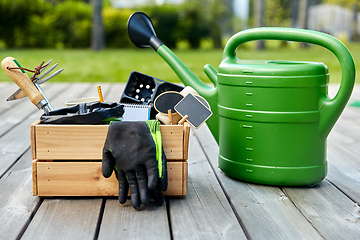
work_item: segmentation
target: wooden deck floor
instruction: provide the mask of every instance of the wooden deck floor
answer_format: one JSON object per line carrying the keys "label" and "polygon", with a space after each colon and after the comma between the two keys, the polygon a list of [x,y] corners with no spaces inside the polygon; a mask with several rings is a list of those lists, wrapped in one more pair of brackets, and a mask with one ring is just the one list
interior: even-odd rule
{"label": "wooden deck floor", "polygon": [[[141,211],[135,211],[129,202],[122,207],[115,198],[40,198],[32,195],[30,140],[30,125],[38,119],[42,113],[26,99],[7,103],[5,99],[16,90],[16,84],[12,83],[0,83],[0,203],[0,239],[8,240],[15,239],[177,239],[345,239],[360,239],[360,133],[360,108],[348,106],[335,126],[328,138],[328,157],[329,165],[327,178],[314,187],[294,188],[284,188],[265,186],[247,183],[231,179],[221,172],[217,163],[218,147],[206,125],[197,130],[191,129],[189,152],[189,167],[188,196],[180,198],[169,198],[163,206],[152,205]],[[55,109],[63,107],[65,101],[73,98],[89,96],[97,96],[96,84],[49,84],[44,84],[44,90]],[[101,84],[107,101],[118,101],[123,91],[124,84]],[[356,86],[350,102],[360,99],[360,86]],[[330,91],[332,95],[337,91],[337,85],[330,85]]]}

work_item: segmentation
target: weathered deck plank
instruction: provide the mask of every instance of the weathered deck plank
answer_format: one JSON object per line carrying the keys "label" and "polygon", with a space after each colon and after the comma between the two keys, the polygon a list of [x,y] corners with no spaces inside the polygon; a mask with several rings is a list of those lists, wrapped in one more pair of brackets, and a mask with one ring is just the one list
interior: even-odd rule
{"label": "weathered deck plank", "polygon": [[105,209],[100,230],[98,239],[155,239],[153,240],[162,239],[171,239],[166,208],[166,203],[159,207],[156,203],[151,203],[146,208],[141,211],[137,211],[133,209],[130,199],[123,205],[120,204],[117,199],[108,199],[106,202]]}
{"label": "weathered deck plank", "polygon": [[189,148],[188,193],[186,197],[178,199],[169,199],[170,209],[171,224],[174,239],[193,239],[195,235],[197,239],[247,239],[219,183],[204,154],[201,150],[200,145],[194,134],[191,134]]}
{"label": "weathered deck plank", "polygon": [[254,239],[322,239],[321,235],[313,227],[303,216],[288,197],[278,188],[247,183],[232,179],[225,175],[218,167],[218,147],[214,139],[208,129],[206,125],[197,130],[196,134],[209,161],[215,170],[217,176],[236,211],[241,220],[247,234]]}
{"label": "weathered deck plank", "polygon": [[27,150],[26,152],[19,160],[0,180],[0,191],[2,196],[0,199],[0,239],[17,239],[22,232],[24,228],[30,220],[32,214],[35,210],[40,202],[40,198],[32,196],[31,159],[30,150]]}
{"label": "weathered deck plank", "polygon": [[341,145],[334,144],[328,141],[328,172],[327,179],[355,202],[360,204],[360,165],[359,154],[354,153],[354,152],[351,148],[347,148]]}
{"label": "weathered deck plank", "polygon": [[[44,112],[37,110],[36,106],[33,105],[28,98],[24,98],[19,100],[9,101],[4,102],[0,105],[5,106],[12,106],[5,109],[1,115],[0,130],[0,136],[4,134],[6,130],[8,130],[22,122],[26,119],[28,115],[35,114],[41,115]],[[63,89],[59,86],[51,85],[48,87],[43,87],[49,97],[56,96],[57,93]]]}
{"label": "weathered deck plank", "polygon": [[[328,145],[327,149],[328,171],[327,179],[355,202],[360,203],[360,178],[360,120],[360,107],[356,107],[350,106],[350,104],[360,100],[360,86],[356,84],[351,97],[347,106],[332,130],[329,135],[327,143]],[[333,96],[336,89],[336,85],[330,85],[330,91]]]}
{"label": "weathered deck plank", "polygon": [[320,183],[312,188],[284,188],[285,193],[289,196],[303,214],[321,234],[326,239],[351,239],[355,236],[360,236],[360,207],[325,179]]}
{"label": "weathered deck plank", "polygon": [[125,86],[125,84],[109,84],[105,86],[102,84],[101,84],[104,94],[103,93],[104,101],[117,102],[119,102],[122,94],[124,90]]}
{"label": "weathered deck plank", "polygon": [[0,142],[0,150],[1,148],[0,157],[1,161],[0,162],[0,176],[2,176],[18,159],[30,146],[30,134],[29,127],[39,116],[34,113],[32,115],[28,115],[21,124],[17,125],[9,130],[5,135],[1,137]]}
{"label": "weathered deck plank", "polygon": [[10,83],[12,82],[5,82],[1,83],[0,82],[1,87],[0,92],[0,115],[7,110],[12,108],[12,107],[17,105],[21,101],[7,101],[5,100],[18,89],[17,85],[13,83],[11,85]]}
{"label": "weathered deck plank", "polygon": [[24,233],[21,239],[34,239],[38,240],[45,239],[43,240],[52,239],[62,239],[66,240],[71,239],[93,239],[96,233],[96,229],[101,207],[102,199],[98,198],[94,198],[90,199],[45,199]]}

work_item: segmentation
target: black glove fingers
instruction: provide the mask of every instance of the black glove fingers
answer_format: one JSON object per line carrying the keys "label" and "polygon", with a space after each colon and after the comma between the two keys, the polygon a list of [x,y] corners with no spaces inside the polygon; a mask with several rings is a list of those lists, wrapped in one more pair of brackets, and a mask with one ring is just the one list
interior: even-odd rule
{"label": "black glove fingers", "polygon": [[166,191],[168,187],[168,180],[167,176],[165,177],[164,175],[162,179],[161,177],[159,180],[159,187],[157,187],[161,190],[159,191]]}
{"label": "black glove fingers", "polygon": [[152,167],[154,168],[147,168],[148,182],[148,188],[151,190],[155,190],[159,180],[159,175],[158,168],[156,167]]}
{"label": "black glove fingers", "polygon": [[138,184],[140,195],[141,203],[144,205],[148,205],[150,201],[150,195],[148,187],[148,179],[147,172],[145,168],[145,165],[141,164],[137,169],[136,172],[137,176]]}
{"label": "black glove fingers", "polygon": [[132,204],[133,208],[138,209],[140,208],[141,203],[139,191],[137,178],[134,171],[130,171],[125,173],[128,179],[128,183],[130,188],[130,192]]}
{"label": "black glove fingers", "polygon": [[117,171],[117,175],[119,183],[119,186],[118,199],[121,204],[124,204],[126,202],[129,189],[129,185],[127,180],[126,177],[125,173],[122,171]]}
{"label": "black glove fingers", "polygon": [[159,189],[155,189],[157,190],[151,191],[151,197],[158,205],[162,205],[164,201],[164,198],[162,193]]}
{"label": "black glove fingers", "polygon": [[112,174],[114,168],[115,162],[115,160],[110,150],[109,150],[105,148],[103,149],[102,162],[102,173],[105,178],[109,178]]}

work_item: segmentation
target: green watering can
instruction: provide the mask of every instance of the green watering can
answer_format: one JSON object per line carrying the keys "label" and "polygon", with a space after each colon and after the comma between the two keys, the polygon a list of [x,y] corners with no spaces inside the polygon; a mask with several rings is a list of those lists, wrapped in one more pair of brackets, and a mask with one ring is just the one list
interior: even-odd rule
{"label": "green watering can", "polygon": [[[344,108],[350,96],[354,85],[355,75],[355,66],[351,55],[346,47],[338,39],[326,34],[309,30],[286,28],[258,28],[246,30],[238,33],[231,37],[225,47],[222,59],[218,71],[209,65],[204,66],[204,70],[214,86],[209,86],[205,84],[186,67],[156,36],[151,20],[143,13],[138,12],[130,16],[128,23],[128,31],[131,41],[138,47],[152,47],[170,66],[185,85],[192,87],[209,102],[214,115],[207,120],[208,126],[219,145],[219,166],[224,173],[231,177],[245,181],[269,185],[292,186],[312,185],[319,182],[325,178],[327,172],[326,149],[326,140],[328,135]],[[327,66],[320,62],[240,60],[236,56],[236,50],[241,44],[255,40],[281,40],[303,42],[315,44],[326,48],[333,52],[340,62],[342,73],[341,85],[336,95],[332,100],[328,96],[328,89],[329,75]]]}

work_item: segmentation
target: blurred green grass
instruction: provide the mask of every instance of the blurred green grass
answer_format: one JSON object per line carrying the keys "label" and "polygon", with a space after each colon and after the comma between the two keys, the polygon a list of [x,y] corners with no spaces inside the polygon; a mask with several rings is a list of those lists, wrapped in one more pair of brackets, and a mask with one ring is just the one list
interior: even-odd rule
{"label": "blurred green grass", "polygon": [[[126,82],[131,72],[136,71],[161,79],[171,82],[181,82],[166,62],[151,49],[108,49],[95,52],[88,49],[72,50],[32,49],[15,49],[13,50],[0,50],[0,55],[1,59],[11,56],[17,59],[20,64],[24,67],[32,69],[43,61],[47,62],[49,59],[53,59],[53,64],[57,62],[59,65],[56,69],[64,68],[64,72],[49,81],[54,82]],[[339,83],[341,79],[341,69],[337,59],[332,53],[325,49],[320,47],[314,46],[304,49],[290,46],[286,48],[269,47],[266,51],[257,51],[250,48],[238,48],[237,55],[239,59],[283,60],[306,61],[324,62],[329,68],[330,74],[330,83]],[[223,49],[217,50],[174,50],[174,52],[197,76],[205,82],[210,82],[203,72],[203,66],[208,63],[212,65],[217,69],[221,61]],[[354,59],[357,69],[359,68],[360,60],[360,44],[351,43],[348,47]],[[11,81],[4,71],[0,71],[0,81]],[[360,84],[359,77],[356,81]],[[27,75],[31,76],[31,72]]]}

